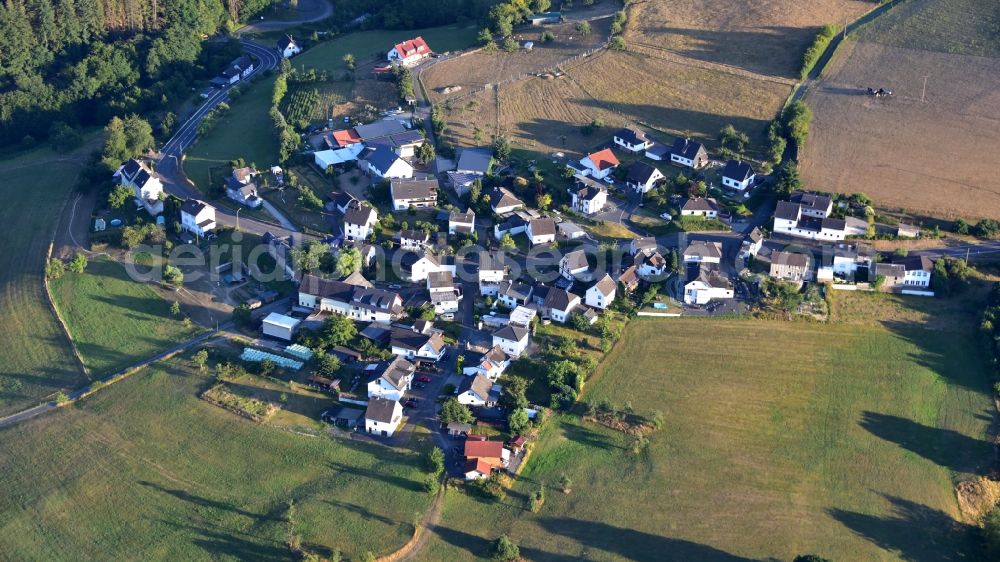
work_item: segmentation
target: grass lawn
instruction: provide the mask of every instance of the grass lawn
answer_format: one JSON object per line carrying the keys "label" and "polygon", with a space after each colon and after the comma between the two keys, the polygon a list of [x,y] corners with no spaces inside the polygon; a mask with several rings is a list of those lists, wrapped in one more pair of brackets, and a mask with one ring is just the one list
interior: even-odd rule
{"label": "grass lawn", "polygon": [[231,109],[215,126],[209,133],[199,138],[195,144],[189,148],[185,155],[183,166],[186,175],[203,193],[209,189],[209,169],[214,166],[225,165],[234,159],[242,158],[249,164],[253,163],[259,168],[265,168],[277,163],[278,141],[272,122],[268,114],[272,98],[274,78],[259,79],[236,100],[230,103]]}
{"label": "grass lawn", "polygon": [[171,302],[163,298],[153,286],[130,279],[122,264],[101,258],[91,262],[83,275],[68,274],[50,284],[53,298],[87,367],[94,377],[103,377],[166,349],[196,334],[199,327],[186,328],[179,319],[170,314]]}
{"label": "grass lawn", "polygon": [[377,57],[379,61],[385,61],[386,52],[396,43],[419,36],[423,37],[434,51],[440,53],[465,49],[475,45],[478,30],[475,25],[464,23],[452,25],[415,30],[381,30],[352,33],[321,43],[298,56],[292,62],[296,68],[314,68],[342,74],[346,69],[342,59],[345,54],[353,54],[360,63]]}
{"label": "grass lawn", "polygon": [[0,414],[5,414],[36,403],[62,389],[77,388],[87,381],[70,352],[69,343],[48,306],[43,281],[43,271],[47,249],[56,222],[77,176],[78,168],[69,164],[41,163],[42,159],[56,156],[47,149],[43,149],[0,162],[0,193],[5,203],[0,209],[0,224],[4,225],[5,250],[0,256],[0,314],[4,319],[4,328],[0,343]]}
{"label": "grass lawn", "polygon": [[[620,407],[629,401],[639,416],[662,411],[665,428],[650,435],[649,449],[636,457],[628,449],[629,437],[576,417],[556,416],[545,428],[519,481],[500,507],[459,492],[449,493],[443,519],[421,560],[466,560],[486,555],[487,541],[508,532],[530,560],[737,560],[770,558],[786,560],[807,551],[836,560],[948,560],[975,554],[970,526],[955,521],[960,517],[953,487],[962,476],[984,470],[992,457],[986,429],[994,413],[984,356],[978,348],[973,317],[963,306],[964,315],[953,314],[945,325],[920,323],[897,312],[886,322],[800,323],[749,320],[641,319],[632,322],[585,392],[587,401],[607,400]],[[525,511],[527,495],[545,484],[546,504],[537,516]],[[573,494],[563,495],[556,484],[564,472],[573,480]],[[893,301],[867,309],[894,311]]]}
{"label": "grass lawn", "polygon": [[0,431],[0,488],[0,548],[10,559],[260,560],[275,561],[293,558],[285,545],[289,525],[284,520],[289,500],[295,502],[295,528],[305,547],[326,557],[335,547],[355,561],[367,550],[380,555],[396,549],[412,536],[414,518],[429,506],[431,498],[421,487],[422,473],[417,454],[354,440],[304,436],[250,422],[196,397],[215,380],[190,368],[183,359],[155,366],[64,410]]}

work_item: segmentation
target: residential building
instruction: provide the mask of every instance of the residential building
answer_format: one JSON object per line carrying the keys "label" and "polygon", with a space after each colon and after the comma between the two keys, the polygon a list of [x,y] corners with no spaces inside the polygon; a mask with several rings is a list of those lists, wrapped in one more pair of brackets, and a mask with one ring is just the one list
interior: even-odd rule
{"label": "residential building", "polygon": [[666,274],[668,265],[667,261],[659,252],[647,253],[639,252],[634,257],[633,262],[641,279],[649,281],[661,281]]}
{"label": "residential building", "polygon": [[741,244],[739,255],[740,259],[747,259],[758,254],[762,247],[764,238],[763,233],[756,226],[751,232],[747,234]]}
{"label": "residential building", "polygon": [[387,118],[354,127],[355,133],[362,143],[375,145],[377,144],[391,148],[391,141],[386,140],[396,135],[400,135],[408,133],[409,131],[402,121],[396,118]]}
{"label": "residential building", "polygon": [[510,364],[510,356],[504,351],[500,345],[495,345],[487,352],[482,354],[468,355],[463,367],[463,374],[467,376],[481,375],[492,381],[496,381],[503,373]]}
{"label": "residential building", "polygon": [[828,216],[832,210],[832,203],[829,197],[800,193],[797,198],[794,193],[792,201],[779,201],[774,214],[774,233],[816,240],[844,240],[846,236],[846,221],[842,219],[835,219]]}
{"label": "residential building", "polygon": [[578,278],[585,279],[589,279],[589,271],[590,267],[586,253],[583,249],[576,249],[563,255],[559,263],[560,274],[568,280],[573,281]]}
{"label": "residential building", "polygon": [[524,306],[518,306],[509,313],[508,324],[511,325],[529,328],[534,320],[537,316],[537,312],[535,309]]}
{"label": "residential building", "polygon": [[466,461],[463,471],[467,480],[486,478],[490,476],[493,471],[502,469],[508,465],[510,457],[510,451],[503,447],[503,443],[498,441],[491,441],[480,438],[473,439],[471,436],[466,440],[463,453]]}
{"label": "residential building", "polygon": [[832,198],[825,195],[815,193],[798,191],[792,194],[790,198],[791,202],[799,205],[804,215],[819,218],[826,218],[831,215],[833,208]]}
{"label": "residential building", "polygon": [[641,161],[636,161],[629,168],[626,182],[626,186],[640,193],[645,194],[655,187],[659,183],[666,177],[656,168]]}
{"label": "residential building", "polygon": [[129,188],[133,191],[136,202],[141,205],[151,216],[157,216],[163,212],[163,203],[161,199],[164,193],[161,181],[155,176],[154,172],[143,163],[136,159],[130,159],[117,170],[113,176],[120,184]]}
{"label": "residential building", "polygon": [[627,293],[631,293],[637,289],[640,283],[640,279],[636,265],[632,265],[622,271],[618,278],[618,282],[624,289]]}
{"label": "residential building", "polygon": [[529,332],[527,328],[516,325],[507,325],[499,329],[492,334],[492,345],[503,350],[503,352],[512,357],[518,357],[525,352],[529,343]]}
{"label": "residential building", "polygon": [[319,311],[325,311],[346,316],[359,321],[390,323],[402,317],[405,313],[401,297],[397,293],[342,281],[323,279],[307,273],[302,278],[298,290],[299,294],[298,301],[299,306]]}
{"label": "residential building", "polygon": [[366,240],[373,232],[373,228],[378,220],[378,214],[376,210],[368,204],[356,201],[349,204],[347,210],[342,216],[343,228],[343,232],[346,239],[351,240]]}
{"label": "residential building", "polygon": [[492,296],[497,294],[501,283],[503,282],[506,274],[506,267],[504,264],[504,254],[500,253],[493,253],[486,251],[480,251],[478,254],[478,263],[477,278],[480,294],[486,296]]}
{"label": "residential building", "polygon": [[722,256],[722,243],[714,241],[704,241],[699,240],[695,241],[691,241],[685,249],[683,253],[683,261],[686,263],[699,262],[720,264]]}
{"label": "residential building", "polygon": [[362,170],[375,178],[390,179],[413,178],[413,167],[390,148],[384,145],[376,145],[372,147],[368,147],[359,154],[359,166]]}
{"label": "residential building", "polygon": [[834,281],[838,278],[848,281],[853,281],[859,269],[864,268],[866,277],[874,260],[874,253],[871,247],[866,245],[842,244],[823,246],[822,263],[818,268],[816,275],[817,281]]}
{"label": "residential building", "polygon": [[518,211],[508,216],[505,219],[494,224],[494,236],[498,241],[506,234],[513,236],[526,232],[529,222],[534,218],[523,211]]}
{"label": "residential building", "polygon": [[533,290],[533,286],[515,281],[504,280],[500,283],[498,288],[497,297],[500,304],[509,309],[513,309],[519,306],[525,305],[530,301]]}
{"label": "residential building", "polygon": [[493,381],[482,375],[476,374],[471,376],[467,376],[463,378],[459,386],[457,399],[459,403],[472,408],[480,408],[492,406],[494,403],[491,399],[491,390],[493,387]]}
{"label": "residential building", "polygon": [[592,215],[601,212],[607,203],[608,193],[607,188],[599,182],[583,176],[576,176],[576,182],[574,187],[570,189],[571,201],[571,206],[574,211],[587,215]]}
{"label": "residential building", "polygon": [[754,184],[755,178],[755,173],[752,167],[749,163],[737,160],[729,160],[724,167],[721,175],[723,187],[739,191],[745,191]]}
{"label": "residential building", "polygon": [[813,270],[813,258],[810,254],[804,253],[785,251],[774,251],[771,256],[769,275],[774,278],[783,280],[800,282],[813,280],[815,277]]}
{"label": "residential building", "polygon": [[420,230],[407,229],[399,231],[400,249],[419,250],[426,248],[428,246],[429,236],[425,230]]}
{"label": "residential building", "polygon": [[580,160],[583,174],[594,178],[600,180],[607,178],[617,167],[620,163],[614,154],[611,149],[605,149],[586,156]]}
{"label": "residential building", "polygon": [[555,241],[556,233],[556,224],[554,219],[547,217],[531,220],[528,224],[525,231],[527,233],[529,241],[532,245],[546,244]]}
{"label": "residential building", "polygon": [[436,314],[440,315],[445,314],[456,314],[459,310],[459,304],[462,296],[454,289],[453,290],[441,292],[434,292],[430,294],[430,301]]}
{"label": "residential building", "polygon": [[327,210],[335,210],[344,215],[352,205],[361,204],[354,196],[347,192],[331,192],[328,196],[331,202],[327,204]]}
{"label": "residential building", "polygon": [[450,211],[448,222],[448,231],[449,235],[461,234],[462,235],[471,235],[474,231],[476,214],[470,209],[463,213],[458,211]]}
{"label": "residential building", "polygon": [[733,283],[722,271],[718,264],[699,262],[693,262],[686,265],[687,272],[684,296],[684,303],[701,305],[715,299],[731,299],[734,295]]}
{"label": "residential building", "polygon": [[394,45],[392,49],[388,51],[387,60],[391,63],[397,63],[406,66],[412,66],[417,64],[424,59],[431,56],[432,52],[430,48],[421,36],[416,38],[399,43]]}
{"label": "residential building", "polygon": [[482,177],[490,174],[493,162],[493,153],[491,149],[487,148],[468,148],[463,149],[458,159],[455,172],[462,174],[470,174],[478,177]]}
{"label": "residential building", "polygon": [[334,131],[324,136],[324,141],[327,146],[333,149],[340,149],[352,146],[363,145],[363,141],[361,137],[358,133],[355,128],[348,128]]}
{"label": "residential building", "polygon": [[226,191],[227,197],[240,204],[252,208],[258,208],[263,205],[263,200],[259,197],[256,185],[252,183],[244,185],[235,180],[230,178]]}
{"label": "residential building", "polygon": [[426,208],[436,206],[439,186],[438,180],[434,179],[407,180],[395,179],[390,182],[390,192],[394,209],[398,211],[414,208]]}
{"label": "residential building", "polygon": [[426,250],[419,253],[408,252],[402,256],[400,263],[401,267],[404,272],[409,274],[409,281],[415,283],[421,282],[427,279],[430,273],[435,272],[448,271],[454,275],[456,272],[456,266],[453,256],[438,256]]}
{"label": "residential building", "polygon": [[445,344],[440,332],[436,330],[425,333],[410,329],[392,327],[390,337],[390,347],[393,354],[412,360],[437,362],[444,356]]}
{"label": "residential building", "polygon": [[660,246],[655,237],[640,237],[633,239],[630,243],[630,253],[634,255],[641,252],[648,255],[659,251]]}
{"label": "residential building", "polygon": [[588,289],[585,294],[585,305],[600,309],[606,309],[614,300],[616,295],[617,285],[611,277],[606,273],[601,278]]}
{"label": "residential building", "polygon": [[524,207],[524,203],[511,192],[507,189],[503,187],[494,187],[488,194],[490,198],[490,205],[495,214],[501,215],[513,212]]}
{"label": "residential building", "polygon": [[356,162],[366,147],[359,143],[342,148],[327,150],[317,151],[313,153],[314,161],[315,165],[321,170],[325,171],[332,167],[341,166],[349,162]]}
{"label": "residential building", "polygon": [[713,198],[696,197],[687,199],[681,208],[681,216],[695,216],[705,218],[717,218],[719,213],[719,207],[717,201]]}
{"label": "residential building", "polygon": [[286,35],[286,36],[278,40],[277,45],[278,49],[281,53],[283,58],[290,58],[300,53],[302,49],[294,40],[290,35]]}
{"label": "residential building", "polygon": [[365,413],[365,429],[368,434],[379,435],[383,437],[391,437],[397,429],[402,418],[402,408],[398,401],[390,400],[378,397],[374,397],[369,400]]}
{"label": "residential building", "polygon": [[406,392],[411,389],[416,368],[414,364],[400,356],[396,356],[392,359],[378,364],[373,364],[366,368],[366,373],[371,374],[371,379],[367,384],[368,398],[377,397],[394,401],[402,400]]}
{"label": "residential building", "polygon": [[645,157],[655,161],[670,161],[671,147],[659,142],[653,142],[652,146],[646,149],[645,153]]}
{"label": "residential building", "polygon": [[216,228],[216,217],[215,208],[202,201],[195,199],[186,199],[181,206],[181,224],[183,229],[199,237],[205,237],[206,234]]}
{"label": "residential building", "polygon": [[922,289],[930,286],[934,263],[932,259],[922,255],[918,256],[899,257],[892,257],[892,265],[898,265],[903,267],[903,275],[901,279],[896,279],[895,285],[904,288],[915,288]]}
{"label": "residential building", "polygon": [[708,156],[705,147],[700,143],[687,138],[677,138],[670,152],[670,159],[672,163],[697,170],[708,164]]}
{"label": "residential building", "polygon": [[637,153],[643,152],[652,146],[652,141],[648,138],[644,132],[636,128],[627,127],[616,132],[613,137],[614,144],[630,152]]}
{"label": "residential building", "polygon": [[581,303],[581,298],[577,295],[557,287],[538,286],[534,291],[533,298],[536,303],[540,305],[542,314],[559,323],[565,323],[568,319],[570,315]]}

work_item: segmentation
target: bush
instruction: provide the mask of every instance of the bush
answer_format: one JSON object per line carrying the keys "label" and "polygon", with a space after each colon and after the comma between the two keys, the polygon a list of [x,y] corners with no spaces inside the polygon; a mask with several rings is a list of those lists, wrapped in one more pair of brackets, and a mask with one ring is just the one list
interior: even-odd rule
{"label": "bush", "polygon": [[52,258],[46,263],[45,270],[45,276],[50,279],[58,279],[65,273],[65,264],[60,259]]}
{"label": "bush", "polygon": [[803,57],[802,66],[800,70],[800,79],[806,79],[827,48],[830,43],[839,31],[838,27],[828,24],[822,27],[813,42],[806,51]]}
{"label": "bush", "polygon": [[627,46],[625,41],[621,36],[616,36],[611,38],[609,42],[609,49],[614,50],[620,51],[624,51]]}
{"label": "bush", "polygon": [[510,562],[519,558],[520,554],[519,547],[506,535],[502,535],[494,542],[492,550],[492,559],[503,562]]}

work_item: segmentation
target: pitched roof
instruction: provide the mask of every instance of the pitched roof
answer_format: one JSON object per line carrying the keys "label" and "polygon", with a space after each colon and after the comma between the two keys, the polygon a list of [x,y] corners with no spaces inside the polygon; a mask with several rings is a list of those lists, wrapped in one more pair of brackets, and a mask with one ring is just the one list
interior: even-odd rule
{"label": "pitched roof", "polygon": [[291,35],[286,35],[277,41],[277,45],[279,49],[283,50],[292,45],[297,46],[297,44],[294,40]]}
{"label": "pitched roof", "polygon": [[459,387],[459,392],[463,393],[471,390],[476,396],[485,401],[489,398],[490,391],[492,387],[492,383],[490,379],[477,373],[476,375],[464,377]]}
{"label": "pitched roof", "polygon": [[391,346],[407,349],[418,350],[429,344],[435,353],[440,352],[444,346],[443,338],[439,332],[434,332],[430,334],[426,334],[403,328],[398,328],[394,327],[391,331]]}
{"label": "pitched roof", "polygon": [[489,172],[493,157],[492,150],[485,148],[466,148],[461,153],[458,160],[456,170],[463,172],[470,172],[485,175]]}
{"label": "pitched roof", "polygon": [[491,474],[494,466],[481,458],[470,458],[463,466],[463,474],[467,474],[471,472],[487,475]]}
{"label": "pitched roof", "polygon": [[395,356],[395,358],[382,365],[379,371],[379,377],[384,379],[395,388],[398,390],[404,389],[406,379],[414,374],[416,368],[412,363],[400,356]]}
{"label": "pitched roof", "polygon": [[384,423],[391,423],[396,409],[399,406],[397,402],[376,396],[369,399],[368,405],[365,414],[366,419]]}
{"label": "pitched roof", "polygon": [[569,271],[575,271],[589,268],[589,265],[586,254],[581,248],[567,253],[563,256],[561,260]]}
{"label": "pitched roof", "polygon": [[192,216],[196,216],[210,206],[206,203],[196,199],[187,199],[182,203],[181,210],[182,212]]}
{"label": "pitched roof", "polygon": [[388,136],[394,134],[407,132],[407,130],[399,120],[395,119],[384,119],[367,124],[359,125],[354,128],[355,132],[360,139],[364,142]]}
{"label": "pitched roof", "polygon": [[522,326],[508,325],[500,328],[492,334],[495,337],[511,341],[521,342],[529,334],[528,330]]}
{"label": "pitched roof", "polygon": [[892,257],[892,263],[902,265],[906,271],[932,271],[934,265],[932,259],[924,255],[912,255],[914,256],[898,257]]}
{"label": "pitched roof", "polygon": [[502,187],[495,187],[489,192],[491,208],[496,209],[504,207],[509,207],[523,205],[523,202],[507,189]]}
{"label": "pitched roof", "polygon": [[607,148],[591,154],[587,156],[596,168],[596,169],[601,171],[618,166],[620,163],[619,161],[610,148]]}
{"label": "pitched roof", "polygon": [[394,45],[394,49],[401,57],[406,58],[416,55],[431,54],[430,48],[422,37],[416,37],[416,38],[399,43]]}
{"label": "pitched roof", "polygon": [[479,271],[503,271],[505,268],[505,254],[498,252],[492,252],[483,250],[475,254]]}
{"label": "pitched roof", "polygon": [[796,192],[791,195],[790,199],[792,203],[797,203],[803,207],[824,211],[830,208],[832,204],[832,200],[829,196],[808,192]]}
{"label": "pitched roof", "polygon": [[654,175],[658,170],[654,167],[641,161],[635,161],[630,167],[628,173],[627,182],[641,184],[646,184]]}
{"label": "pitched roof", "polygon": [[809,268],[812,257],[807,254],[796,252],[782,251],[773,252],[771,259],[771,265],[779,265],[807,269]]}
{"label": "pitched roof", "polygon": [[503,443],[499,441],[479,440],[470,440],[465,442],[464,452],[464,456],[471,459],[475,458],[502,459]]}
{"label": "pitched roof", "polygon": [[424,230],[405,229],[400,231],[399,236],[401,240],[407,239],[405,240],[427,241],[429,237],[428,233]]}
{"label": "pitched roof", "polygon": [[343,220],[345,224],[354,225],[366,225],[377,213],[372,207],[365,203],[355,202],[350,203],[346,211],[343,216]]}
{"label": "pitched roof", "polygon": [[383,145],[377,145],[364,152],[368,153],[361,157],[371,166],[383,174],[387,173],[394,163],[401,159],[390,147]]}
{"label": "pitched roof", "polygon": [[631,145],[635,145],[645,143],[649,140],[645,133],[642,131],[634,128],[626,127],[616,132],[614,136],[621,139]]}
{"label": "pitched roof", "polygon": [[746,162],[734,160],[729,160],[726,164],[722,172],[722,176],[742,182],[754,175],[754,172],[752,166]]}
{"label": "pitched roof", "polygon": [[335,145],[343,147],[353,144],[362,143],[362,139],[354,128],[349,129],[339,130],[332,132],[332,138]]}
{"label": "pitched roof", "polygon": [[543,306],[547,308],[563,311],[567,310],[572,300],[579,300],[578,296],[568,292],[563,289],[556,287],[549,287],[543,302]]}
{"label": "pitched roof", "polygon": [[684,257],[695,256],[705,258],[721,258],[722,252],[722,247],[721,243],[713,241],[693,241],[688,244],[683,253]]}
{"label": "pitched roof", "polygon": [[449,271],[433,271],[428,273],[427,280],[428,288],[450,288],[454,287],[455,283],[453,274]]}
{"label": "pitched roof", "polygon": [[635,265],[633,265],[623,271],[619,276],[618,281],[627,287],[632,287],[638,284],[640,279],[637,273],[637,269]]}
{"label": "pitched roof", "polygon": [[723,274],[718,264],[702,262],[688,263],[686,279],[685,284],[700,281],[711,287],[720,288],[732,288],[732,283],[730,279]]}
{"label": "pitched roof", "polygon": [[590,178],[582,177],[577,177],[575,187],[574,193],[579,200],[590,201],[595,199],[602,193],[606,195],[607,191],[606,187]]}
{"label": "pitched roof", "polygon": [[777,204],[774,216],[778,219],[794,221],[798,221],[800,214],[800,208],[798,204],[787,201],[779,201]]}
{"label": "pitched roof", "polygon": [[617,286],[609,274],[605,273],[605,275],[590,287],[596,289],[604,296],[607,297],[616,291]]}
{"label": "pitched roof", "polygon": [[502,296],[508,296],[515,299],[522,300],[527,299],[530,295],[532,291],[532,286],[530,285],[514,281],[505,280],[500,283],[498,294]]}
{"label": "pitched roof", "polygon": [[534,236],[545,235],[556,235],[556,224],[553,218],[544,217],[546,218],[542,218],[531,220],[528,226],[531,230],[531,234]]}
{"label": "pitched roof", "polygon": [[396,179],[391,181],[390,188],[391,195],[394,200],[431,199],[436,197],[439,187],[439,183],[437,179]]}
{"label": "pitched roof", "polygon": [[466,212],[452,211],[449,215],[449,222],[459,223],[464,224],[474,224],[475,218],[475,213],[470,208]]}
{"label": "pitched roof", "polygon": [[673,154],[689,160],[694,160],[700,152],[704,151],[704,147],[701,143],[685,138],[677,138],[671,150],[672,155]]}
{"label": "pitched roof", "polygon": [[687,199],[682,207],[682,211],[718,211],[719,207],[715,199],[711,198],[696,197]]}

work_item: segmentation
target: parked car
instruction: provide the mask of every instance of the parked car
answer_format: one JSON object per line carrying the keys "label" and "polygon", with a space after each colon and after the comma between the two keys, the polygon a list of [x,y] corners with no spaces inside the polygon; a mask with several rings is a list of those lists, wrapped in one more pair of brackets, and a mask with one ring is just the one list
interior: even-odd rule
{"label": "parked car", "polygon": [[401,285],[397,284],[390,284],[389,286],[388,284],[388,289],[393,290],[398,290],[402,288]]}
{"label": "parked car", "polygon": [[671,221],[673,216],[668,213],[661,213],[660,216],[660,218],[665,219],[663,220]]}
{"label": "parked car", "polygon": [[424,383],[428,383],[432,381],[431,377],[430,377],[426,375],[422,375],[416,378],[417,382]]}
{"label": "parked car", "polygon": [[409,398],[403,403],[403,407],[406,408],[414,408],[417,406],[418,402],[415,398]]}
{"label": "parked car", "polygon": [[453,321],[455,317],[453,313],[445,313],[440,315],[440,318],[445,321]]}
{"label": "parked car", "polygon": [[610,185],[614,185],[615,181],[613,177],[611,176],[607,176],[602,180],[606,183]]}

